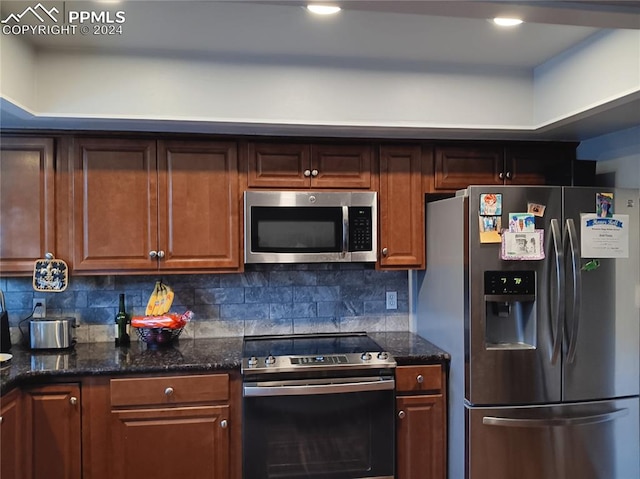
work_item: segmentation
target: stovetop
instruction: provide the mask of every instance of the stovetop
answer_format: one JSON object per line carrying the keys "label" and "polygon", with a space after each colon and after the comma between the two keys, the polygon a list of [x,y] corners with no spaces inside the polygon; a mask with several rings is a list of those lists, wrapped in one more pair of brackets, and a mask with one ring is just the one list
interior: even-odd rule
{"label": "stovetop", "polygon": [[392,356],[386,352],[374,341],[364,333],[334,333],[330,334],[309,334],[261,336],[251,336],[245,337],[243,347],[242,374],[253,374],[279,372],[299,372],[315,370],[335,370],[347,368],[355,369],[384,368],[393,368],[396,364]]}

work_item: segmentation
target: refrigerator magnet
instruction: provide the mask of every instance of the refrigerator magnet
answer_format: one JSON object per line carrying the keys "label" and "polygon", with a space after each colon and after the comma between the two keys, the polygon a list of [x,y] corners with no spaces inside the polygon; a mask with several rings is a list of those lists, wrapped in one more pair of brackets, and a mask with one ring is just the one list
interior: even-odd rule
{"label": "refrigerator magnet", "polygon": [[540,260],[545,258],[544,249],[544,230],[540,229],[530,232],[516,232],[504,231],[502,235],[501,260]]}
{"label": "refrigerator magnet", "polygon": [[533,214],[529,213],[509,213],[509,232],[534,232],[535,228],[535,219]]}
{"label": "refrigerator magnet", "polygon": [[614,215],[613,206],[613,201],[614,197],[613,193],[596,193],[596,215],[600,218],[610,218]]}
{"label": "refrigerator magnet", "polygon": [[480,195],[480,199],[479,214],[483,216],[500,216],[502,213],[502,194],[498,193],[488,193]]}
{"label": "refrigerator magnet", "polygon": [[501,243],[501,216],[479,216],[479,229],[480,243]]}
{"label": "refrigerator magnet", "polygon": [[535,216],[539,217],[543,217],[546,206],[542,204],[528,202],[527,212]]}

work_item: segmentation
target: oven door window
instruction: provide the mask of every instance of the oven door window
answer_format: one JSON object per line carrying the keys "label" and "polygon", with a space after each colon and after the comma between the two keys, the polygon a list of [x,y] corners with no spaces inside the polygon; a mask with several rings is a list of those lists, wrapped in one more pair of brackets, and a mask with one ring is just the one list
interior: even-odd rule
{"label": "oven door window", "polygon": [[256,252],[293,253],[309,253],[338,252],[342,251],[342,207],[251,207],[251,251]]}
{"label": "oven door window", "polygon": [[250,397],[244,399],[244,431],[243,435],[244,477],[253,479],[304,478],[342,479],[394,477],[394,410],[393,391],[372,391],[355,393],[300,396]]}

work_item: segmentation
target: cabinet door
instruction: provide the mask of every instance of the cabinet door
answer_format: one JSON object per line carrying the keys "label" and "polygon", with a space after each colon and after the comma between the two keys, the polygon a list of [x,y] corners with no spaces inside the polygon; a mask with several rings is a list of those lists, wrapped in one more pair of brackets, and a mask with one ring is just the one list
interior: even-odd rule
{"label": "cabinet door", "polygon": [[204,406],[200,407],[165,408],[112,411],[113,450],[114,456],[114,477],[118,479],[138,479],[142,478],[167,479],[174,479],[179,477],[205,479],[225,479],[229,477],[229,430],[227,426],[229,406]]}
{"label": "cabinet door", "polygon": [[155,141],[107,139],[77,139],[74,150],[74,253],[73,270],[78,271],[157,270],[157,260],[149,256],[149,252],[158,250],[157,230],[157,174]]}
{"label": "cabinet door", "polygon": [[52,139],[34,138],[2,138],[0,149],[0,217],[2,221],[0,228],[0,271],[5,274],[12,273],[25,273],[33,271],[34,260],[44,257],[45,252],[55,253],[55,238],[54,143]]}
{"label": "cabinet door", "polygon": [[310,150],[307,144],[255,143],[248,143],[248,187],[264,187],[285,189],[290,188],[308,188],[310,184]]}
{"label": "cabinet door", "polygon": [[381,248],[380,263],[381,268],[424,268],[424,197],[422,189],[421,147],[412,145],[400,146],[381,146],[380,151],[380,185],[379,192],[380,214],[380,231],[379,244]]}
{"label": "cabinet door", "polygon": [[572,162],[575,158],[575,145],[570,145],[545,146],[531,145],[506,148],[506,161],[505,172],[506,184],[529,185],[571,185],[572,177]]}
{"label": "cabinet door", "polygon": [[442,395],[425,395],[417,396],[396,397],[397,414],[397,479],[446,479],[446,444],[444,402]]}
{"label": "cabinet door", "polygon": [[503,169],[504,161],[502,148],[486,146],[446,146],[436,146],[434,154],[434,190],[439,191],[454,191],[465,188],[470,185],[502,185],[504,174]]}
{"label": "cabinet door", "polygon": [[159,263],[161,269],[218,269],[237,270],[240,266],[239,195],[236,144],[229,142],[159,142],[158,149],[159,173],[159,238],[158,249],[165,252]]}
{"label": "cabinet door", "polygon": [[80,388],[78,384],[62,384],[24,390],[24,404],[26,439],[26,477],[32,479],[81,479],[81,431]]}
{"label": "cabinet door", "polygon": [[17,389],[1,397],[0,416],[0,477],[3,479],[19,479],[23,477],[22,466],[21,462],[23,449],[22,438],[22,425],[23,423],[21,414],[20,391]]}
{"label": "cabinet door", "polygon": [[370,145],[311,145],[311,188],[340,188],[371,189],[371,163],[372,151]]}

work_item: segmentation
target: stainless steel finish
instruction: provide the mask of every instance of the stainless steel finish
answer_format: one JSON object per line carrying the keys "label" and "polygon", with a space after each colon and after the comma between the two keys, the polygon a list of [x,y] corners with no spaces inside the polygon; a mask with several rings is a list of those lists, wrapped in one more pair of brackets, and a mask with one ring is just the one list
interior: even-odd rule
{"label": "stainless steel finish", "polygon": [[228,426],[228,421],[226,420],[221,420],[220,423],[220,427],[224,429],[226,429]]}
{"label": "stainless steel finish", "polygon": [[566,329],[570,332],[567,359],[568,363],[574,362],[576,352],[580,319],[581,315],[580,308],[582,297],[582,292],[580,268],[580,255],[579,246],[577,242],[577,234],[573,218],[566,219],[567,243],[569,249],[571,262],[570,267],[573,287],[571,316],[569,320],[572,327]]}
{"label": "stainless steel finish", "polygon": [[400,419],[404,419],[406,417],[406,413],[402,410],[398,412],[398,418]]}
{"label": "stainless steel finish", "polygon": [[167,387],[164,391],[164,393],[166,396],[170,396],[173,395],[174,391],[175,390],[171,387]]}
{"label": "stainless steel finish", "polygon": [[50,252],[46,252],[45,254],[45,258],[49,260],[53,260],[55,258],[54,254]]}
{"label": "stainless steel finish", "polygon": [[[609,192],[614,194],[613,214],[628,215],[629,253],[628,258],[599,258],[599,268],[584,272],[580,267],[592,258],[582,257],[579,271],[582,293],[580,306],[581,310],[578,335],[575,344],[575,360],[564,365],[562,384],[564,401],[577,401],[638,395],[640,391],[640,303],[637,296],[640,290],[640,208],[638,202],[640,191],[632,189],[597,188],[569,188],[564,190],[564,203],[565,219],[573,218],[576,226],[577,244],[582,246],[582,230],[579,216],[586,212],[595,212],[595,193]],[[573,316],[572,302],[566,304],[566,317],[568,322]],[[567,280],[567,297],[572,298],[572,280]]]}
{"label": "stainless steel finish", "polygon": [[273,355],[269,355],[269,356],[265,358],[265,365],[270,366],[275,364],[276,363],[276,359]]}
{"label": "stainless steel finish", "polygon": [[[246,378],[252,375],[267,373],[300,372],[312,372],[321,369],[324,371],[335,371],[377,369],[388,369],[396,367],[396,360],[390,355],[379,357],[377,352],[366,352],[362,353],[338,354],[346,359],[347,361],[339,364],[325,363],[295,364],[295,359],[302,357],[300,356],[278,356],[276,360],[277,366],[266,364],[265,358],[262,359],[258,358],[257,364],[250,363],[251,358],[243,358],[241,369],[242,373]],[[369,354],[369,359],[364,359],[363,356],[366,358]]]}
{"label": "stainless steel finish", "polygon": [[381,252],[382,254],[382,256],[386,257],[388,254],[388,248],[386,247],[384,247]]}
{"label": "stainless steel finish", "polygon": [[469,461],[469,479],[511,479],[515,477],[526,479],[627,479],[640,477],[638,424],[640,420],[638,398],[619,400],[518,407],[466,408],[466,417],[470,440]]}
{"label": "stainless steel finish", "polygon": [[317,177],[319,173],[320,172],[316,169],[313,169],[311,172],[311,176],[313,177]]}
{"label": "stainless steel finish", "polygon": [[158,254],[158,252],[154,250],[151,250],[148,255],[149,255],[149,257],[153,259],[157,258]]}
{"label": "stainless steel finish", "polygon": [[247,364],[250,368],[251,367],[257,366],[258,362],[258,361],[257,357],[253,356],[252,355],[249,359],[248,357]]}
{"label": "stainless steel finish", "polygon": [[504,178],[504,173],[502,172],[500,172],[498,176],[500,180],[503,180]]}
{"label": "stainless steel finish", "polygon": [[424,378],[421,374],[416,377],[416,379],[417,383],[422,384],[424,382]]}
{"label": "stainless steel finish", "polygon": [[311,175],[311,171],[309,169],[305,169],[303,173],[304,176],[306,177],[310,177]]}
{"label": "stainless steel finish", "polygon": [[334,394],[373,391],[387,390],[391,390],[395,388],[395,380],[391,377],[361,377],[357,378],[332,378],[297,380],[271,381],[247,382],[243,383],[243,397],[288,396],[296,395],[301,396],[325,394]]}
{"label": "stainless steel finish", "polygon": [[73,330],[75,327],[75,318],[41,318],[39,319],[31,319],[29,323],[30,339],[30,347],[33,349],[65,349],[74,345]]}
{"label": "stainless steel finish", "polygon": [[506,177],[507,179],[511,179],[512,178],[512,174],[509,170],[507,173],[506,171]]}
{"label": "stainless steel finish", "polygon": [[165,257],[165,252],[163,250],[159,250],[157,254],[158,258],[161,259]]}
{"label": "stainless steel finish", "polygon": [[550,331],[552,343],[551,364],[553,365],[557,364],[560,356],[563,337],[564,335],[564,321],[562,317],[564,310],[564,279],[565,275],[564,270],[564,253],[562,245],[562,236],[558,220],[554,218],[550,223],[551,239],[553,250],[552,249],[555,268],[548,267],[548,293],[550,298],[552,297],[553,285],[551,272],[555,270],[555,283],[556,287],[555,294],[555,301],[550,301],[550,312],[549,316],[551,323]]}
{"label": "stainless steel finish", "polygon": [[77,406],[78,401],[77,397],[73,396],[70,399],[70,404],[75,406],[76,404]]}
{"label": "stainless steel finish", "polygon": [[344,257],[348,253],[349,239],[349,210],[348,206],[342,206],[342,215],[343,219],[342,226],[342,254]]}
{"label": "stainless steel finish", "polygon": [[[377,262],[377,232],[378,212],[376,192],[357,191],[351,192],[311,192],[289,191],[272,191],[266,192],[244,191],[245,253],[244,257],[245,263],[303,263],[326,262]],[[308,206],[331,207],[356,206],[371,207],[372,218],[371,216],[372,247],[371,251],[347,251],[319,253],[279,253],[257,252],[251,251],[251,218],[250,209],[254,206],[267,206],[271,207],[284,206],[292,207],[299,206]]]}

